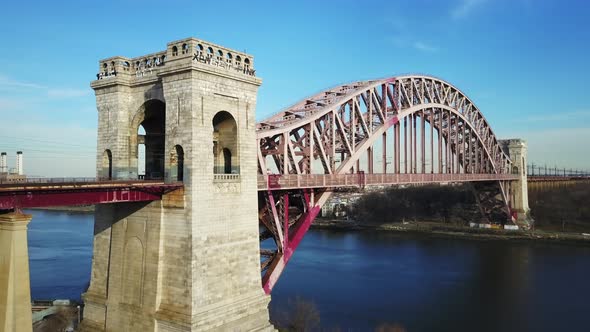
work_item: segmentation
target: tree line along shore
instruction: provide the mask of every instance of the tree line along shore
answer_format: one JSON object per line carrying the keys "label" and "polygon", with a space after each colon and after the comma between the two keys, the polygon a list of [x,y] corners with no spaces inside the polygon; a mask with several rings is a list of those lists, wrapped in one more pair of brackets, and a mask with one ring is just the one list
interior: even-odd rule
{"label": "tree line along shore", "polygon": [[548,188],[541,190],[529,190],[530,215],[534,222],[534,227],[527,231],[510,231],[491,229],[477,229],[469,228],[469,224],[483,222],[484,219],[477,204],[470,184],[413,186],[407,187],[392,187],[363,194],[360,198],[345,207],[345,218],[330,217],[317,219],[313,226],[319,228],[373,230],[386,230],[402,232],[416,232],[469,237],[476,237],[506,239],[538,239],[590,243],[590,183],[577,183],[566,186]]}

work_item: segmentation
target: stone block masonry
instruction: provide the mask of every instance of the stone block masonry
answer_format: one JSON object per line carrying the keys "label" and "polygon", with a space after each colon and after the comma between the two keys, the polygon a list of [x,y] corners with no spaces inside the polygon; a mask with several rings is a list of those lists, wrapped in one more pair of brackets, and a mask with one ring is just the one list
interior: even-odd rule
{"label": "stone block masonry", "polygon": [[519,175],[518,181],[513,182],[511,186],[509,201],[511,202],[511,207],[517,214],[517,220],[520,225],[528,229],[530,221],[530,209],[528,203],[527,159],[527,146],[526,141],[519,139],[507,139],[499,141],[502,147],[509,155],[512,162],[512,168],[511,173]]}
{"label": "stone block masonry", "polygon": [[32,320],[28,255],[27,238],[27,226],[33,216],[13,211],[9,213],[0,214],[0,331],[28,332],[32,331]]}
{"label": "stone block masonry", "polygon": [[[117,179],[162,178],[167,182],[183,181],[184,189],[168,194],[163,200],[149,203],[124,203],[98,206],[95,213],[94,250],[90,288],[83,296],[86,305],[82,327],[84,331],[202,331],[215,330],[248,331],[271,330],[267,308],[270,297],[265,295],[261,286],[258,221],[255,115],[256,96],[261,80],[255,76],[253,56],[193,38],[168,43],[166,51],[136,58],[114,57],[99,62],[99,73],[91,85],[95,89],[98,113],[98,137],[97,164],[98,176]],[[140,174],[140,167],[145,167],[145,175]],[[139,152],[145,148],[145,158]]]}

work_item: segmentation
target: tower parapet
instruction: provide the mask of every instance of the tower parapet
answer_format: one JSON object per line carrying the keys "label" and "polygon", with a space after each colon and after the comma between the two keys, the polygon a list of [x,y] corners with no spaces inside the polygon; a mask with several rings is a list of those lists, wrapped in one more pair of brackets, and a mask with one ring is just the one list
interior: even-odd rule
{"label": "tower parapet", "polygon": [[194,38],[189,38],[168,43],[165,51],[158,52],[138,57],[132,58],[117,56],[105,59],[99,61],[99,68],[95,78],[99,80],[121,78],[129,80],[141,81],[145,77],[150,77],[155,76],[166,67],[172,65],[176,61],[189,61],[234,73],[250,76],[255,76],[254,59],[251,55],[208,42]]}

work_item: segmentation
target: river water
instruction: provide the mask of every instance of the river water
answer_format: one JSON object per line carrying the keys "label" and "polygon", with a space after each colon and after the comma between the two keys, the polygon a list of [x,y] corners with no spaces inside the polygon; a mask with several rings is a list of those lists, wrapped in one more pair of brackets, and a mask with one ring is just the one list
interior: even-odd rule
{"label": "river water", "polygon": [[[371,331],[384,323],[401,325],[407,332],[421,331],[590,331],[590,247],[524,242],[470,240],[432,237],[425,235],[367,232],[339,232],[313,230],[308,233],[273,290],[271,305],[274,311],[286,310],[296,297],[314,304],[319,312],[321,329],[339,328],[344,331]],[[32,210],[34,217],[29,227],[29,245],[32,295],[34,299],[79,298],[90,278],[92,246],[93,215]]]}

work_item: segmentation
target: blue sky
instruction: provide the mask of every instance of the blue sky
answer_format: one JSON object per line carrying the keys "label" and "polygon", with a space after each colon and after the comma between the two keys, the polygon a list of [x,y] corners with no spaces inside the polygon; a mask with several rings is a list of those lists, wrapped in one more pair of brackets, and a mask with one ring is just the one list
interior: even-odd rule
{"label": "blue sky", "polygon": [[97,71],[99,59],[117,55],[133,57],[165,49],[167,42],[192,36],[253,54],[258,75],[264,79],[258,98],[257,116],[259,120],[307,96],[331,86],[352,81],[391,76],[404,73],[424,73],[443,78],[463,90],[483,112],[499,137],[521,137],[529,140],[529,161],[590,169],[590,103],[586,89],[589,77],[590,5],[583,1],[486,0],[412,1],[198,1],[22,1],[3,4],[0,62],[0,151],[9,152],[9,165],[14,166],[14,155],[18,149],[25,151],[25,172],[31,175],[54,176],[94,176],[97,114],[93,92],[88,85]]}

